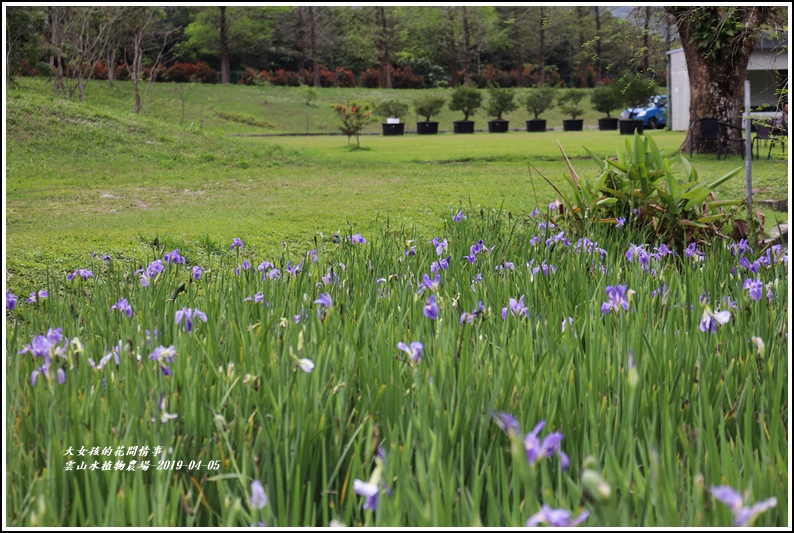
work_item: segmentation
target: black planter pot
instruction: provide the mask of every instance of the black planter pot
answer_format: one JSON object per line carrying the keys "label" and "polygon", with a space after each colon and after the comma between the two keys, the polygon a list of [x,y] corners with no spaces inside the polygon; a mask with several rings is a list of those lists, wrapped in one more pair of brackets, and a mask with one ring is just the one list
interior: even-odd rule
{"label": "black planter pot", "polygon": [[570,120],[563,120],[563,131],[583,131],[583,119],[572,119]]}
{"label": "black planter pot", "polygon": [[438,134],[438,128],[439,122],[417,122],[417,134],[423,135],[424,134]]}
{"label": "black planter pot", "polygon": [[468,134],[474,133],[474,127],[475,121],[454,121],[453,124],[455,134],[463,134],[470,133]]}
{"label": "black planter pot", "polygon": [[598,119],[599,131],[613,131],[618,129],[618,125],[619,119],[617,118],[605,117],[607,118],[602,118]]}
{"label": "black planter pot", "polygon": [[640,119],[622,119],[619,121],[620,127],[619,125],[621,135],[633,135],[636,129],[638,134],[643,134],[644,128],[643,121]]}
{"label": "black planter pot", "polygon": [[508,131],[509,121],[505,120],[494,120],[494,121],[488,121],[489,133],[504,133]]}
{"label": "black planter pot", "polygon": [[531,120],[527,120],[526,122],[527,132],[546,132],[546,119],[533,119]]}
{"label": "black planter pot", "polygon": [[382,125],[383,135],[385,136],[400,135],[404,135],[404,131],[405,123],[393,124],[384,123]]}

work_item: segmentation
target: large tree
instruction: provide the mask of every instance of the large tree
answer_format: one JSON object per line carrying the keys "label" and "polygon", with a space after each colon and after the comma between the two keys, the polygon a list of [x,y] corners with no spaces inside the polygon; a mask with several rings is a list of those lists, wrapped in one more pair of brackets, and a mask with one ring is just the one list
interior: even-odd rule
{"label": "large tree", "polygon": [[[729,7],[713,6],[697,7],[666,7],[667,11],[675,16],[687,65],[690,87],[690,120],[708,117],[714,117],[738,126],[740,122],[744,96],[744,87],[750,55],[755,45],[755,39],[765,22],[771,18],[777,8],[769,7],[733,6]],[[681,152],[689,147],[691,130],[681,146]]]}

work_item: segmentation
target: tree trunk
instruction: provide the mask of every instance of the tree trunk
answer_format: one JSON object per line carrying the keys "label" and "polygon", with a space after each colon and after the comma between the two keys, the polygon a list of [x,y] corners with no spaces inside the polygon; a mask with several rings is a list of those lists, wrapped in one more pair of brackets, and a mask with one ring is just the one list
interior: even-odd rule
{"label": "tree trunk", "polygon": [[314,7],[308,7],[309,13],[310,37],[310,49],[313,68],[313,83],[314,87],[320,87],[319,68],[317,58],[316,29],[316,19],[314,11]]}
{"label": "tree trunk", "polygon": [[116,48],[112,47],[108,52],[107,59],[106,58],[108,73],[108,82],[110,87],[113,87],[114,83],[115,73],[114,74],[116,52]]}
{"label": "tree trunk", "polygon": [[650,6],[645,6],[644,11],[644,21],[643,44],[644,51],[642,65],[643,63],[643,75],[646,79],[650,77],[651,74],[649,70],[649,66],[651,53],[650,48],[650,30],[651,8]]}
{"label": "tree trunk", "polygon": [[306,22],[305,18],[304,7],[298,7],[297,10],[298,17],[297,26],[297,43],[299,51],[299,68],[298,66],[300,80],[302,84],[307,84],[306,71],[305,73],[306,53],[306,35],[305,28]]}
{"label": "tree trunk", "polygon": [[139,85],[142,72],[142,58],[143,54],[142,47],[143,33],[142,29],[136,29],[133,42],[134,48],[133,52],[134,56],[133,63],[133,71],[132,78],[134,89],[134,113],[139,114],[142,106],[139,89]]}
{"label": "tree trunk", "polygon": [[576,7],[577,22],[579,27],[579,53],[578,51],[579,59],[580,88],[587,88],[588,84],[587,77],[587,64],[584,49],[585,38],[584,33],[584,8],[580,7]]}
{"label": "tree trunk", "polygon": [[226,16],[226,6],[219,7],[220,11],[220,37],[221,59],[221,84],[230,84],[230,59],[228,43]]}
{"label": "tree trunk", "polygon": [[546,25],[545,18],[545,6],[540,6],[540,18],[539,41],[539,54],[540,60],[539,75],[539,79],[538,83],[540,87],[544,87],[545,83],[545,29]]}
{"label": "tree trunk", "polygon": [[513,38],[514,54],[516,73],[516,87],[524,87],[523,72],[523,67],[522,52],[520,43],[519,18],[520,9],[516,7],[513,10],[514,19],[513,28]]}
{"label": "tree trunk", "polygon": [[451,62],[450,67],[451,71],[450,80],[450,87],[454,88],[458,85],[459,81],[457,69],[457,43],[454,32],[454,22],[452,9],[451,7],[447,9],[449,39],[449,43],[451,58]]}
{"label": "tree trunk", "polygon": [[381,53],[379,84],[379,88],[392,88],[392,83],[390,69],[390,59],[388,27],[385,10],[383,7],[378,7],[378,15],[381,27],[380,43]]}
{"label": "tree trunk", "polygon": [[[675,15],[687,65],[690,87],[690,122],[701,118],[712,117],[739,126],[743,109],[744,87],[750,55],[754,47],[754,36],[758,31],[758,26],[769,17],[771,9],[762,7],[667,7],[668,12]],[[723,39],[723,44],[716,48],[712,45],[703,51],[699,46],[717,41],[715,31],[720,32],[719,28],[735,24],[743,30],[732,39]],[[680,148],[682,152],[689,150],[691,128]],[[732,149],[742,150],[735,144]]]}
{"label": "tree trunk", "polygon": [[467,9],[464,5],[462,8],[462,15],[464,34],[464,82],[467,86],[471,84],[471,80],[470,61],[471,57],[470,42],[470,32],[467,13]]}
{"label": "tree trunk", "polygon": [[600,7],[594,7],[595,20],[596,24],[596,77],[595,84],[598,88],[603,85],[602,61],[601,30]]}

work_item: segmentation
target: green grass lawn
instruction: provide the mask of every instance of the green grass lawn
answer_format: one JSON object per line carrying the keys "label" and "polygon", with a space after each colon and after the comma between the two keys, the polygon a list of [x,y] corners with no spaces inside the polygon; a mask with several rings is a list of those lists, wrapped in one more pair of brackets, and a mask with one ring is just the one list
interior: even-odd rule
{"label": "green grass lawn", "polygon": [[[246,233],[254,246],[266,251],[302,249],[320,232],[346,231],[349,222],[357,232],[375,228],[378,218],[398,227],[403,224],[430,235],[458,205],[525,213],[554,199],[556,193],[539,177],[531,181],[527,163],[559,185],[567,168],[557,143],[562,145],[579,173],[593,173],[598,170],[582,146],[609,157],[624,140],[617,132],[560,132],[386,137],[362,136],[362,150],[350,150],[344,137],[229,137],[236,133],[254,133],[257,129],[201,111],[206,119],[199,128],[193,117],[180,126],[175,84],[153,85],[144,115],[131,114],[131,84],[120,81],[112,90],[104,82],[91,82],[84,103],[54,100],[43,80],[21,79],[19,89],[8,92],[7,117],[6,205],[7,283],[22,294],[36,289],[46,267],[66,272],[82,266],[93,251],[131,257],[145,252],[156,238],[191,254]],[[297,89],[212,85],[191,86],[190,114],[205,105],[225,114],[245,113],[278,125],[273,131],[299,131],[304,119]],[[780,198],[788,195],[788,170],[785,158],[754,162],[754,185],[764,190],[759,197]],[[320,106],[313,110],[318,129],[333,130],[333,118],[326,104],[350,97],[373,97],[382,93],[371,90],[320,89]],[[717,162],[713,156],[696,156],[692,160],[700,175],[711,180],[743,164],[739,157]],[[668,155],[675,154],[683,139],[683,132],[650,131],[659,147]],[[737,198],[744,194],[744,177],[736,176],[720,190],[720,198]],[[787,215],[767,212],[767,228]],[[417,91],[391,91],[408,102]],[[256,102],[267,99],[268,114],[260,114]]]}

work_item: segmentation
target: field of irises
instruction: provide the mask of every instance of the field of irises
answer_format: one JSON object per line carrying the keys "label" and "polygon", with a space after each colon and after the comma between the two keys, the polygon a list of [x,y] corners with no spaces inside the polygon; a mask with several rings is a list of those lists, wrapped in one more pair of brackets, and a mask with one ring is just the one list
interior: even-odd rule
{"label": "field of irises", "polygon": [[98,252],[73,273],[50,272],[46,285],[29,296],[6,294],[7,465],[7,522],[19,526],[534,526],[788,526],[788,256],[785,247],[752,248],[745,242],[698,243],[681,250],[646,245],[630,218],[622,227],[593,224],[577,232],[562,222],[554,204],[525,216],[466,208],[451,214],[435,236],[383,224],[378,234],[362,236],[351,227],[317,238],[315,248],[300,256],[267,256],[246,245],[246,235],[227,244],[225,252],[192,257],[166,249],[133,265]]}

